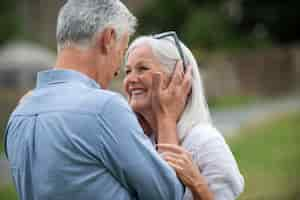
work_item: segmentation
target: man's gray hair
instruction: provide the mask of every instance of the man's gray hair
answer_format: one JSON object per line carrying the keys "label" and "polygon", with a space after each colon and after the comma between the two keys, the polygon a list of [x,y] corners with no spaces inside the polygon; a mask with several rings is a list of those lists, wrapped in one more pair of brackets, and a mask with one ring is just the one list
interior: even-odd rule
{"label": "man's gray hair", "polygon": [[80,47],[88,47],[92,42],[96,33],[102,32],[105,28],[110,27],[115,29],[117,34],[117,38],[121,38],[119,37],[127,31],[130,35],[134,33],[137,20],[130,12],[124,4],[118,0],[69,0],[61,9],[58,17],[56,37],[57,41],[58,49],[59,50],[71,45],[76,45]]}

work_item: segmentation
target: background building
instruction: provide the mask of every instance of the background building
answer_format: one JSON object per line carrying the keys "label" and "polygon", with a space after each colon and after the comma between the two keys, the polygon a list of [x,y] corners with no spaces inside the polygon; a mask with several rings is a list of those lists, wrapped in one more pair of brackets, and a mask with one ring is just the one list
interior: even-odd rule
{"label": "background building", "polygon": [[55,56],[52,52],[47,49],[42,47],[39,45],[27,42],[14,42],[2,47],[0,50],[0,88],[8,88],[20,90],[27,90],[34,87],[36,79],[36,75],[38,71],[44,70],[53,67],[55,60]]}

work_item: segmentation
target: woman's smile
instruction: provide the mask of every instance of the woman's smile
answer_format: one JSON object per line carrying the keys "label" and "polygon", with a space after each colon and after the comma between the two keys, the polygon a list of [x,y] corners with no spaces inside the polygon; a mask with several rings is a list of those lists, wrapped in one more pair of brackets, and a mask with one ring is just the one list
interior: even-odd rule
{"label": "woman's smile", "polygon": [[147,97],[147,92],[148,90],[144,88],[133,88],[129,90],[129,94],[131,102],[133,100],[137,100],[142,99]]}

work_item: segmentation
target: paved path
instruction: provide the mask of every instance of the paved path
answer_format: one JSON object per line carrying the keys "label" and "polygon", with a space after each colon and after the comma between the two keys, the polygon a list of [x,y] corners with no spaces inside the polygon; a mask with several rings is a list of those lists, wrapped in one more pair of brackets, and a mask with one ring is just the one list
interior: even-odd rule
{"label": "paved path", "polygon": [[[300,111],[300,95],[296,96],[292,96],[283,98],[278,98],[272,101],[258,102],[255,104],[229,110],[217,111],[212,111],[212,117],[215,124],[220,131],[226,136],[232,136],[238,133],[238,131],[241,127],[260,122],[269,118],[279,115],[296,111]],[[0,155],[0,186],[5,184],[9,184],[11,181],[9,173],[9,169],[8,164],[3,155]]]}
{"label": "paved path", "polygon": [[258,102],[254,104],[234,109],[230,110],[218,111],[212,112],[212,117],[215,124],[220,131],[226,136],[231,136],[238,133],[238,131],[241,127],[261,122],[270,118],[293,112],[300,111],[300,95],[293,95],[295,96],[277,98],[271,101],[266,101]]}

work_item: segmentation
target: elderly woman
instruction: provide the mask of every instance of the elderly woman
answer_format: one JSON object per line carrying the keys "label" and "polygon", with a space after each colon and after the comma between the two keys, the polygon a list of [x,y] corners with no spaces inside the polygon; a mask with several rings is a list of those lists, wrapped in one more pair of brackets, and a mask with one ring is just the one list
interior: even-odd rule
{"label": "elderly woman", "polygon": [[[221,134],[212,123],[207,104],[205,99],[203,87],[196,60],[190,50],[182,43],[178,39],[175,32],[151,36],[143,36],[138,38],[132,42],[128,49],[126,60],[124,86],[128,99],[129,103],[136,114],[137,114],[141,124],[147,134],[157,146],[163,157],[175,171],[187,188],[184,198],[185,200],[198,199],[203,199],[230,200],[236,199],[243,189],[244,181],[233,155]],[[191,90],[184,104],[184,109],[177,123],[177,133],[172,131],[167,131],[161,134],[156,132],[155,112],[153,110],[153,87],[152,79],[153,73],[160,73],[163,87],[167,87],[172,78],[172,74],[176,67],[180,68],[178,60],[183,62],[182,72],[190,70],[192,75],[191,81]],[[164,142],[159,139],[164,137]],[[179,145],[175,145],[177,140]]]}

